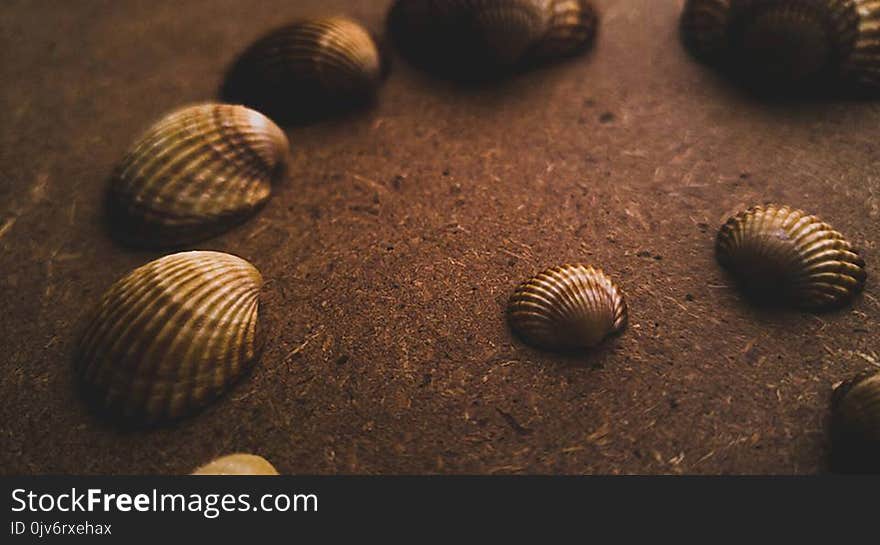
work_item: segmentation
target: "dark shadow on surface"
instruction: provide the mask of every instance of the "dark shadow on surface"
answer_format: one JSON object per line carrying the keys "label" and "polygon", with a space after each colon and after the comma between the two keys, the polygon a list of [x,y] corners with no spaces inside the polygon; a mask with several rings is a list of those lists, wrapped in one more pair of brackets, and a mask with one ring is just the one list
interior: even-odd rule
{"label": "dark shadow on surface", "polygon": [[534,355],[535,359],[546,360],[552,360],[551,365],[555,367],[572,368],[581,368],[587,370],[603,369],[606,363],[614,357],[614,352],[621,349],[621,339],[626,334],[626,330],[609,336],[598,345],[591,348],[571,348],[557,349],[529,344],[520,335],[510,330],[508,325],[508,330],[513,338],[516,346],[523,347]]}

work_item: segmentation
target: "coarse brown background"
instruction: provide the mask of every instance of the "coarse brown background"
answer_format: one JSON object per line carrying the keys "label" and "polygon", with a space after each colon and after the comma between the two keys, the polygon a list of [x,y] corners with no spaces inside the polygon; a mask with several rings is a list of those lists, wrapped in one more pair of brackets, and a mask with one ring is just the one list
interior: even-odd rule
{"label": "coarse brown background", "polygon": [[[71,353],[79,323],[104,289],[129,270],[163,254],[128,249],[112,241],[100,219],[107,176],[135,137],[160,116],[179,105],[214,98],[225,69],[239,51],[267,30],[304,14],[343,12],[380,30],[388,1],[99,1],[3,0],[2,7],[2,121],[0,151],[0,473],[184,473],[218,455],[235,451],[259,452],[285,473],[810,473],[826,470],[828,407],[833,385],[879,360],[880,298],[875,278],[880,267],[880,149],[878,139],[879,104],[866,101],[767,102],[748,96],[687,56],[676,34],[679,2],[672,0],[600,0],[601,33],[592,54],[482,88],[462,88],[418,72],[398,59],[374,109],[344,118],[291,128],[292,173],[258,217],[228,233],[194,247],[232,252],[253,262],[267,279],[263,310],[271,334],[265,355],[251,374],[208,410],[171,426],[139,432],[116,429],[89,411],[72,379]],[[718,225],[731,213],[769,199],[819,213],[858,245],[872,274],[865,292],[849,309],[821,315],[754,309],[742,299],[713,259],[713,241]],[[628,296],[632,320],[623,337],[580,359],[540,353],[513,339],[504,322],[504,305],[515,284],[542,268],[567,262],[595,264],[613,276]]]}

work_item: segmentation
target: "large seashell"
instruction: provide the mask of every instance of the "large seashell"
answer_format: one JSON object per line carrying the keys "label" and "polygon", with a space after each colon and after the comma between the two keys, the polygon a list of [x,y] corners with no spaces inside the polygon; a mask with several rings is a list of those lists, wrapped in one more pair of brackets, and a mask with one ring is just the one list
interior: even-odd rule
{"label": "large seashell", "polygon": [[512,295],[508,307],[508,320],[512,329],[529,344],[550,349],[564,350],[593,347],[608,336],[622,331],[627,322],[627,307],[623,297],[609,277],[599,270],[581,265],[566,265],[548,269],[521,284]]}
{"label": "large seashell", "polygon": [[585,48],[594,37],[597,24],[596,12],[588,0],[398,0],[391,9],[388,20],[389,30],[402,53],[418,64],[449,74],[472,74],[505,70],[521,63],[536,60],[547,60],[573,54]]}
{"label": "large seashell", "polygon": [[272,464],[262,457],[257,455],[240,453],[236,453],[220,457],[194,470],[191,475],[277,475],[279,474]]}
{"label": "large seashell", "polygon": [[342,108],[367,102],[375,96],[387,65],[386,60],[369,32],[358,23],[345,17],[325,17],[302,20],[275,30],[258,40],[239,57],[228,74],[223,91],[226,99],[245,103],[284,120],[292,120],[317,113],[322,113],[329,108]]}
{"label": "large seashell", "polygon": [[844,383],[835,390],[832,405],[832,464],[835,471],[861,473],[880,473],[880,373],[870,375],[862,375]]}
{"label": "large seashell", "polygon": [[97,403],[119,419],[152,423],[184,416],[202,407],[221,394],[256,361],[262,344],[258,328],[258,298],[262,283],[262,276],[250,263],[238,257],[220,252],[195,251],[171,254],[136,269],[118,281],[105,293],[79,343],[76,358],[76,371],[81,382]]}
{"label": "large seashell", "polygon": [[221,104],[201,104],[180,109],[166,116],[148,130],[130,150],[112,177],[109,189],[108,210],[116,233],[129,242],[157,246],[176,246],[200,240],[224,231],[255,213],[269,199],[273,181],[282,174],[289,151],[288,140],[280,128],[259,112],[240,106]]}
{"label": "large seashell", "polygon": [[694,55],[706,61],[733,68],[760,84],[789,84],[812,80],[846,78],[877,87],[880,82],[880,48],[877,41],[880,34],[880,4],[875,0],[687,0],[682,13],[681,24],[683,39]]}
{"label": "large seashell", "polygon": [[815,216],[784,206],[770,204],[751,208],[731,218],[721,227],[716,240],[716,253],[718,261],[738,278],[746,289],[760,296],[773,299],[782,298],[804,308],[818,310],[844,304],[863,288],[867,276],[864,261],[841,234]]}

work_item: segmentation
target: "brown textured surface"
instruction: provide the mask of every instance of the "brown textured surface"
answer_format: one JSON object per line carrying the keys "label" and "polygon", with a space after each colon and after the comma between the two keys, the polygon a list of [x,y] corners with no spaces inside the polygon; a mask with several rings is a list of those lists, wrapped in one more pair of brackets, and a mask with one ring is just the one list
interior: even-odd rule
{"label": "brown textured surface", "polygon": [[[120,432],[94,417],[73,385],[70,358],[77,328],[87,309],[114,279],[160,254],[133,250],[112,243],[99,218],[106,177],[132,140],[160,115],[182,104],[213,97],[227,62],[262,32],[306,12],[344,11],[378,28],[387,2],[190,0],[186,2],[46,1],[5,0],[2,9],[2,131],[0,135],[0,354],[0,465],[2,473],[185,473],[219,455],[240,450],[262,454],[284,473],[562,472],[811,473],[825,469],[827,410],[832,384],[866,368],[880,349],[880,294],[875,286],[880,255],[879,105],[868,102],[769,104],[745,96],[687,57],[677,40],[678,1],[601,0],[602,26],[593,54],[483,89],[464,89],[433,80],[397,61],[376,109],[347,118],[291,129],[293,173],[255,220],[195,247],[236,253],[254,262],[268,282],[263,305],[271,339],[259,366],[229,394],[197,417],[154,431]],[[824,316],[761,310],[746,305],[713,260],[714,231],[728,214],[765,199],[787,203],[821,215],[860,248],[870,271],[866,292],[849,308]],[[576,260],[604,268],[628,295],[631,322],[625,334],[598,353],[577,359],[542,354],[512,339],[503,319],[504,302],[517,282],[548,266]]]}

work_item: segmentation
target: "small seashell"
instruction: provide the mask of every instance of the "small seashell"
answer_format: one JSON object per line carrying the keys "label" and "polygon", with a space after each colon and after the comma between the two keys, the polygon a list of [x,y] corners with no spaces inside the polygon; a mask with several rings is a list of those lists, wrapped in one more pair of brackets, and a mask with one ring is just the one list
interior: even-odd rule
{"label": "small seashell", "polygon": [[832,404],[832,463],[834,471],[853,473],[880,473],[880,373],[869,375],[862,375],[844,383],[835,389]]}
{"label": "small seashell", "polygon": [[859,16],[858,23],[857,37],[849,53],[841,63],[841,72],[844,78],[857,86],[870,91],[880,90],[880,3],[876,0],[852,0]]}
{"label": "small seashell", "polygon": [[219,234],[255,213],[270,197],[272,184],[282,173],[289,151],[288,140],[280,128],[259,112],[240,106],[221,104],[200,104],[175,111],[157,122],[135,143],[114,173],[109,187],[108,210],[115,233],[128,242],[157,246],[178,246]]}
{"label": "small seashell", "polygon": [[508,318],[511,328],[529,344],[550,349],[563,350],[594,347],[610,335],[622,332],[627,320],[627,307],[623,297],[609,277],[599,270],[581,265],[566,265],[548,269],[521,284],[514,292],[508,304]]}
{"label": "small seashell", "polygon": [[240,453],[235,453],[217,458],[193,471],[191,475],[277,475],[279,474],[272,464],[262,457],[257,455]]}
{"label": "small seashell", "polygon": [[681,24],[683,40],[693,54],[702,60],[734,69],[758,84],[789,84],[807,81],[848,79],[867,86],[880,87],[880,53],[876,44],[879,36],[880,4],[875,0],[687,0],[682,11]]}
{"label": "small seashell", "polygon": [[325,17],[301,20],[278,29],[264,36],[246,50],[234,64],[224,84],[223,95],[228,100],[241,102],[284,120],[294,120],[299,117],[322,113],[329,108],[341,108],[365,103],[374,98],[388,64],[373,38],[359,23],[344,17]]}
{"label": "small seashell", "polygon": [[530,52],[530,56],[538,60],[547,59],[551,60],[570,56],[581,52],[587,48],[595,38],[598,26],[598,15],[589,0],[550,0],[548,10],[549,15],[546,32]]}
{"label": "small seashell", "polygon": [[597,24],[596,12],[588,0],[452,0],[441,2],[430,0],[397,0],[391,9],[388,19],[389,31],[402,53],[418,64],[452,75],[481,75],[506,70],[529,61],[545,61],[573,54],[586,48],[594,37]]}
{"label": "small seashell", "polygon": [[76,372],[82,384],[94,400],[118,419],[151,423],[178,418],[203,407],[230,387],[258,358],[262,343],[258,322],[259,294],[262,284],[261,274],[247,261],[229,254],[206,251],[173,253],[136,269],[118,281],[104,294],[79,342],[76,357]]}
{"label": "small seashell", "polygon": [[803,308],[819,310],[844,304],[863,288],[867,276],[864,261],[841,234],[815,216],[784,206],[770,204],[751,208],[731,218],[721,227],[716,240],[716,255],[720,264],[730,270],[749,292],[772,299],[781,298]]}

